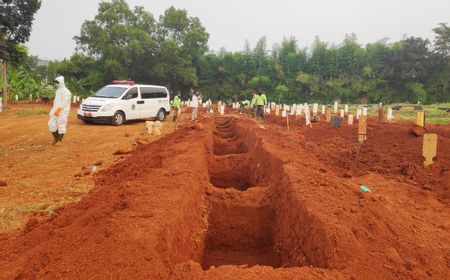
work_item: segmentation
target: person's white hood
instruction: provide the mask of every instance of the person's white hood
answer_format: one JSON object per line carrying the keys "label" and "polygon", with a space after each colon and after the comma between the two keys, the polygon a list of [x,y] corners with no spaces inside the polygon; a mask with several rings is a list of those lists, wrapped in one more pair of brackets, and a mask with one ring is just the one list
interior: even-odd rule
{"label": "person's white hood", "polygon": [[57,76],[59,77],[55,78],[55,80],[57,83],[57,85],[58,89],[65,88],[66,88],[64,80],[64,77],[62,76]]}
{"label": "person's white hood", "polygon": [[63,76],[59,76],[55,79],[57,86],[57,88],[55,96],[52,111],[51,109],[50,115],[53,115],[55,111],[58,107],[62,109],[62,113],[67,116],[70,110],[71,102],[71,93],[66,87],[64,82],[64,78]]}

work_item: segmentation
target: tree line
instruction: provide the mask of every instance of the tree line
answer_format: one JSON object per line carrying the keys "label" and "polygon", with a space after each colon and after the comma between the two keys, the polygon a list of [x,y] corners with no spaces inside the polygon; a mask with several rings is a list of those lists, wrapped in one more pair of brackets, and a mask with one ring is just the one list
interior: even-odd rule
{"label": "tree line", "polygon": [[171,92],[180,92],[185,99],[192,88],[198,88],[205,97],[214,100],[231,100],[236,101],[250,98],[252,90],[264,91],[270,100],[283,103],[312,102],[329,103],[337,99],[347,103],[386,103],[409,102],[433,103],[450,101],[450,28],[444,22],[434,28],[435,38],[433,42],[417,37],[405,37],[398,42],[390,43],[385,39],[362,46],[354,34],[347,35],[339,45],[321,41],[318,37],[310,48],[300,48],[295,37],[287,38],[269,49],[264,36],[252,48],[247,41],[242,51],[230,52],[223,49],[215,52],[208,49],[208,33],[198,18],[189,16],[186,10],[170,7],[157,19],[142,7],[131,8],[125,0],[114,0],[110,2],[100,2],[96,18],[84,22],[78,35],[74,39],[77,45],[75,55],[61,61],[51,61],[48,66],[37,67],[34,57],[28,57],[25,63],[9,68],[10,73],[23,71],[36,78],[47,77],[51,79],[58,75],[64,75],[69,82],[69,88],[78,95],[86,96],[115,79],[130,79],[140,83],[158,84],[167,86]]}

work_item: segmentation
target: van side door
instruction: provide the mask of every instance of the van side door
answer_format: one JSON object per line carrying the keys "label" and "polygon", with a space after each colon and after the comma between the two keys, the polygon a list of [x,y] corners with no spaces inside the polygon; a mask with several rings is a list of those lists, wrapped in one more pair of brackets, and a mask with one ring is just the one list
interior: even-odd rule
{"label": "van side door", "polygon": [[139,94],[138,89],[137,87],[131,87],[127,92],[122,98],[120,106],[123,111],[125,112],[126,118],[127,120],[138,119],[140,118],[140,111],[143,104],[141,98],[139,98]]}
{"label": "van side door", "polygon": [[141,111],[141,118],[151,118],[155,117],[159,109],[157,94],[157,88],[156,88],[149,86],[142,86],[140,87],[141,97],[142,99],[145,103]]}

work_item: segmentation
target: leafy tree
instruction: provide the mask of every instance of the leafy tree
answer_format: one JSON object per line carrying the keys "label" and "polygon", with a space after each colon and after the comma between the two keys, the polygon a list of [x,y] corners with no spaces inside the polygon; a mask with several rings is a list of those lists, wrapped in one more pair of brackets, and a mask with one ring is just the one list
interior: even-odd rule
{"label": "leafy tree", "polygon": [[448,27],[446,23],[439,23],[438,27],[434,28],[433,31],[436,35],[436,37],[434,41],[436,51],[443,56],[447,56],[450,55],[450,27]]}
{"label": "leafy tree", "polygon": [[36,0],[3,0],[0,4],[0,58],[2,61],[2,72],[3,88],[2,86],[3,103],[6,107],[8,98],[7,91],[7,74],[8,62],[15,64],[19,64],[21,60],[25,57],[23,50],[19,45],[25,43],[29,38],[35,14],[40,7],[42,1]]}

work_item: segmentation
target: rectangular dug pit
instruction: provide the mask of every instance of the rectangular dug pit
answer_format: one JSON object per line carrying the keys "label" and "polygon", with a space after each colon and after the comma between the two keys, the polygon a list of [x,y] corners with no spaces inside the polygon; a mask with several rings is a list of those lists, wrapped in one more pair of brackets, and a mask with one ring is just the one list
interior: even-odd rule
{"label": "rectangular dug pit", "polygon": [[208,167],[210,179],[210,183],[217,188],[233,188],[242,191],[244,191],[256,185],[253,179],[253,171],[250,156],[245,154],[233,154],[229,155],[211,158]]}
{"label": "rectangular dug pit", "polygon": [[223,139],[216,136],[214,136],[214,144],[213,151],[214,155],[223,156],[221,155],[237,154],[241,154],[246,153],[247,150],[243,142],[238,140],[233,140]]}
{"label": "rectangular dug pit", "polygon": [[209,225],[206,240],[204,255],[202,261],[202,266],[206,271],[210,266],[231,265],[246,265],[250,266],[259,265],[270,266],[276,268],[281,266],[281,261],[278,255],[274,250],[273,245],[273,210],[264,202],[262,189],[257,188],[244,193],[220,191],[214,194],[210,201],[211,205],[210,213],[208,221]]}

